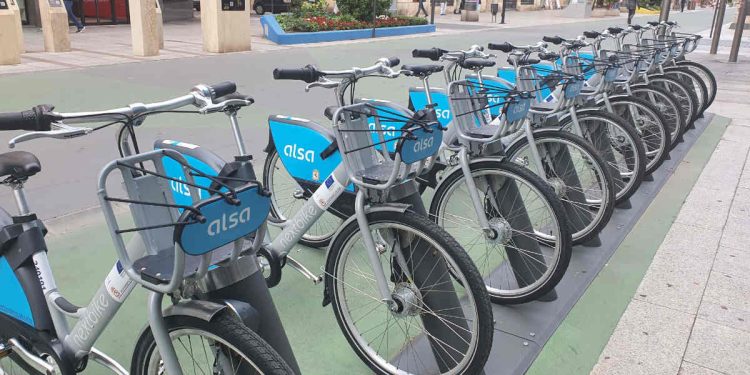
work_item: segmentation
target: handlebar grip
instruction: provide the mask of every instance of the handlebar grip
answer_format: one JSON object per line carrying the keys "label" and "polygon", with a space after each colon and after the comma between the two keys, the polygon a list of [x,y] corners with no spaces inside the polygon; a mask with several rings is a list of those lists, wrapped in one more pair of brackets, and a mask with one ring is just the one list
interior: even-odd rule
{"label": "handlebar grip", "polygon": [[46,114],[55,107],[48,105],[38,105],[30,110],[19,112],[14,112],[0,113],[0,131],[13,130],[40,131],[47,131],[51,130],[51,123],[54,119],[50,116]]}
{"label": "handlebar grip", "polygon": [[601,33],[594,31],[584,31],[583,33],[586,38],[596,38],[601,35]]}
{"label": "handlebar grip", "polygon": [[677,22],[673,21],[665,21],[665,23],[669,26],[673,26],[677,24]]}
{"label": "handlebar grip", "polygon": [[505,43],[499,44],[492,43],[488,43],[488,49],[493,50],[498,50],[505,53],[511,52],[515,47],[506,41]]}
{"label": "handlebar grip", "polygon": [[610,27],[607,29],[611,34],[616,35],[622,32],[623,30],[622,28],[618,27]]}
{"label": "handlebar grip", "polygon": [[412,57],[417,58],[425,58],[429,59],[433,61],[438,61],[440,58],[446,51],[442,49],[434,47],[430,49],[414,49],[412,52]]}
{"label": "handlebar grip", "polygon": [[231,94],[235,93],[237,88],[235,83],[230,81],[222,82],[208,86],[209,90],[210,88],[212,99],[213,99],[225,96]]}
{"label": "handlebar grip", "polygon": [[652,26],[658,26],[659,24],[659,22],[657,21],[650,21],[646,23]]}
{"label": "handlebar grip", "polygon": [[633,30],[639,31],[642,27],[641,25],[634,24],[630,26]]}
{"label": "handlebar grip", "polygon": [[387,58],[388,63],[388,67],[394,67],[400,64],[400,59],[397,57],[389,57],[391,58]]}
{"label": "handlebar grip", "polygon": [[279,80],[296,80],[303,81],[307,83],[312,83],[317,81],[321,77],[321,73],[312,65],[308,65],[304,67],[296,69],[282,69],[276,68],[273,72],[274,79]]}
{"label": "handlebar grip", "polygon": [[563,38],[559,36],[545,36],[541,39],[545,42],[551,43],[556,45],[560,45],[563,41]]}

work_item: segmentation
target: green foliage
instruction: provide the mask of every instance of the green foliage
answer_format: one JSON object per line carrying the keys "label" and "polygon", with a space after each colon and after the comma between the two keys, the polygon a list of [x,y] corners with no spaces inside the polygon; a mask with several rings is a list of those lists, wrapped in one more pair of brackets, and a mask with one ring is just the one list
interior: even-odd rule
{"label": "green foliage", "polygon": [[311,16],[301,16],[300,13],[287,13],[285,14],[276,15],[276,19],[284,31],[289,32],[315,32],[320,31],[343,30],[361,29],[403,26],[422,25],[427,24],[427,19],[420,17],[408,17],[404,16],[396,17],[378,17],[374,23],[370,21],[360,21],[349,15],[338,15],[326,14],[322,16],[313,15]]}
{"label": "green foliage", "polygon": [[304,1],[299,8],[299,12],[301,16],[322,16],[326,14],[326,7],[327,5],[325,0],[315,0],[311,1]]}
{"label": "green foliage", "polygon": [[370,21],[377,16],[386,15],[390,7],[391,1],[389,0],[337,0],[337,6],[341,13],[346,15],[350,15],[360,21]]}

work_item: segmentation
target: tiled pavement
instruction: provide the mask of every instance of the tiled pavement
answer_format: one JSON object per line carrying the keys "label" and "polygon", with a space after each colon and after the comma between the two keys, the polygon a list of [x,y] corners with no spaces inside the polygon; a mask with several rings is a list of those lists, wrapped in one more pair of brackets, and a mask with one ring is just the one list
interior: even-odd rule
{"label": "tiled pavement", "polygon": [[750,245],[750,164],[747,159],[750,148],[750,109],[747,98],[750,93],[750,50],[743,48],[745,62],[726,64],[726,55],[715,56],[694,54],[695,59],[703,62],[712,69],[718,81],[719,93],[710,111],[732,119],[716,149],[684,204],[672,227],[657,252],[650,267],[591,374],[667,374],[671,375],[714,374],[750,374]]}

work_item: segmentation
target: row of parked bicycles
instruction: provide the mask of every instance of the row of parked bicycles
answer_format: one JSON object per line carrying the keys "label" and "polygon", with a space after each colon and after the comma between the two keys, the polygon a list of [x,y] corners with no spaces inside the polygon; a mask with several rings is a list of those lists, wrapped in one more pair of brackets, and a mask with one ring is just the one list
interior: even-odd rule
{"label": "row of parked bicycles", "polygon": [[[11,139],[10,146],[40,138],[68,139],[116,127],[119,158],[105,165],[98,178],[99,200],[118,259],[87,307],[74,305],[58,290],[47,258],[46,229],[28,205],[23,185],[42,168],[35,155],[20,150],[0,154],[0,175],[13,192],[19,213],[0,215],[0,369],[2,373],[69,374],[83,371],[93,362],[119,374],[297,374],[301,373],[268,289],[278,284],[287,264],[323,288],[323,306],[330,304],[342,332],[354,351],[373,372],[384,374],[481,374],[493,344],[493,303],[514,304],[555,299],[554,289],[566,272],[574,245],[595,246],[615,207],[627,207],[628,200],[660,165],[714,99],[717,84],[709,69],[684,57],[695,48],[700,36],[675,32],[673,22],[652,23],[587,33],[577,38],[547,37],[535,45],[492,44],[454,51],[436,48],[413,50],[413,58],[427,58],[435,63],[402,65],[398,58],[382,58],[370,67],[331,71],[311,66],[273,71],[274,77],[334,90],[336,105],[324,109],[331,126],[288,115],[269,116],[269,136],[262,176],[257,178],[238,123],[238,112],[255,101],[229,82],[194,87],[189,94],[166,101],[95,112],[61,113],[44,104],[29,111],[0,114],[1,129],[31,131]],[[238,153],[230,162],[197,145],[171,139],[156,139],[151,150],[141,150],[135,131],[152,115],[183,112],[228,115]],[[137,285],[147,289],[146,326],[137,340],[129,370],[93,345]],[[355,84],[363,78],[394,79],[403,75],[419,81],[403,103],[356,97]],[[315,273],[288,254],[298,244],[328,250],[322,274]],[[503,52],[510,66],[488,74],[498,59],[486,50]],[[443,72],[446,88],[431,87],[430,76]]]}

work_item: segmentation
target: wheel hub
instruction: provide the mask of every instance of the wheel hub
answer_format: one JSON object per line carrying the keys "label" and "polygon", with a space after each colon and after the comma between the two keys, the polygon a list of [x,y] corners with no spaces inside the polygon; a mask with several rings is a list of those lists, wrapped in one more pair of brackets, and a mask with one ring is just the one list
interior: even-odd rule
{"label": "wheel hub", "polygon": [[496,217],[489,220],[489,224],[492,234],[487,236],[490,241],[495,244],[505,245],[511,240],[512,236],[512,229],[509,223],[504,218],[500,217]]}
{"label": "wheel hub", "polygon": [[564,197],[566,193],[566,185],[560,178],[554,177],[548,179],[548,183],[551,185],[555,192],[558,197]]}
{"label": "wheel hub", "polygon": [[405,317],[418,315],[421,310],[422,304],[422,298],[417,288],[413,284],[401,282],[395,286],[391,296],[394,302],[391,308],[393,315],[400,317]]}

